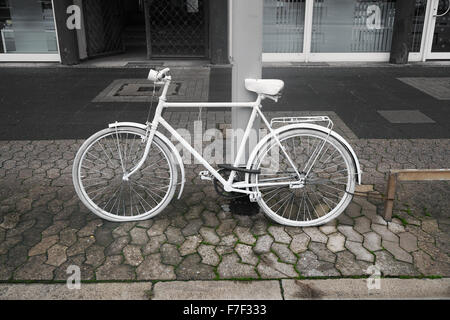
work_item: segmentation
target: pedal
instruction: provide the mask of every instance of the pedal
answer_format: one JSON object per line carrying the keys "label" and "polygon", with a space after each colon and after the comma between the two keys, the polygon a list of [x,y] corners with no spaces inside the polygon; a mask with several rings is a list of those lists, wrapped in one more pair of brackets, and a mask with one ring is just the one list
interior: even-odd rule
{"label": "pedal", "polygon": [[212,177],[209,171],[203,171],[199,172],[199,173],[201,180],[207,180],[212,181]]}

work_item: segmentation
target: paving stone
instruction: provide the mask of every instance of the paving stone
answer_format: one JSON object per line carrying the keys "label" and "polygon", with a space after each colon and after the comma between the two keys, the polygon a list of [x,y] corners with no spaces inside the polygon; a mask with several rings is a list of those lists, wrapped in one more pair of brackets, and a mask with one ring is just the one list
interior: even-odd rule
{"label": "paving stone", "polygon": [[171,226],[181,229],[185,227],[188,223],[184,218],[182,215],[178,215],[173,219],[171,219]]}
{"label": "paving stone", "polygon": [[381,242],[381,236],[374,232],[364,233],[364,239],[363,246],[367,249],[373,252],[376,251],[380,250],[382,249]]}
{"label": "paving stone", "polygon": [[42,236],[43,238],[48,237],[53,235],[57,235],[59,233],[68,226],[68,221],[64,220],[60,220],[53,223],[53,224],[42,232]]}
{"label": "paving stone", "polygon": [[235,215],[234,217],[237,221],[237,225],[241,227],[250,228],[253,226],[253,221],[251,216],[245,215]]}
{"label": "paving stone", "polygon": [[58,235],[52,235],[54,236],[47,237],[42,239],[38,244],[31,248],[28,254],[30,256],[40,255],[46,253],[48,249],[58,242],[60,240],[59,239]]}
{"label": "paving stone", "polygon": [[123,264],[123,257],[119,255],[111,256],[106,257],[105,263],[98,268],[95,273],[97,280],[131,280],[135,279],[135,274],[134,269],[130,266]]}
{"label": "paving stone", "polygon": [[278,261],[278,257],[274,253],[271,252],[263,254],[260,258],[260,261],[257,267],[258,272],[263,279],[278,278],[287,278],[298,277],[298,273],[295,270],[293,265],[284,263]]}
{"label": "paving stone", "polygon": [[86,259],[85,264],[91,265],[91,266],[95,268],[99,266],[104,262],[105,258],[104,251],[104,247],[95,244],[86,249]]}
{"label": "paving stone", "polygon": [[24,245],[23,243],[20,243],[9,250],[7,255],[6,255],[2,258],[0,258],[0,263],[1,269],[5,264],[5,267],[11,267],[15,269],[23,264],[27,261],[29,247]]}
{"label": "paving stone", "polygon": [[142,248],[142,252],[144,255],[148,255],[154,253],[159,252],[162,244],[167,241],[167,239],[166,235],[162,234],[162,235],[155,236],[150,238],[147,244]]}
{"label": "paving stone", "polygon": [[356,242],[347,240],[345,244],[346,248],[350,250],[356,257],[357,260],[360,260],[369,262],[373,262],[374,260],[374,256],[368,251],[364,248],[360,242]]}
{"label": "paving stone", "polygon": [[346,215],[353,218],[361,216],[361,210],[362,210],[361,206],[354,202],[351,202],[345,210],[346,211],[344,211]]}
{"label": "paving stone", "polygon": [[273,238],[269,235],[259,236],[256,242],[256,244],[253,248],[253,251],[257,254],[259,255],[260,254],[269,252],[273,242],[274,242]]}
{"label": "paving stone", "polygon": [[200,218],[196,219],[190,220],[188,224],[182,230],[183,235],[186,236],[190,236],[198,234],[199,230],[203,225],[203,222]]}
{"label": "paving stone", "polygon": [[413,259],[411,255],[407,252],[401,248],[399,246],[398,242],[393,242],[382,239],[382,246],[388,251],[398,260],[410,263],[414,262],[413,261]]}
{"label": "paving stone", "polygon": [[24,199],[20,199],[16,204],[16,209],[18,213],[23,213],[28,211],[31,210],[32,199],[26,198],[22,198]]}
{"label": "paving stone", "polygon": [[434,237],[427,233],[423,231],[420,227],[412,225],[408,225],[405,229],[406,229],[406,231],[416,236],[418,240],[418,241],[422,241],[427,242],[434,243],[435,241]]}
{"label": "paving stone", "polygon": [[418,250],[418,242],[417,237],[412,234],[407,232],[402,232],[404,233],[399,233],[398,235],[400,238],[400,247],[407,251],[408,252],[412,252]]}
{"label": "paving stone", "polygon": [[353,226],[355,222],[354,221],[353,219],[344,213],[342,213],[336,218],[340,226]]}
{"label": "paving stone", "polygon": [[160,249],[162,263],[175,266],[179,264],[182,260],[182,258],[179,253],[176,246],[168,243],[166,243],[161,246],[161,251]]}
{"label": "paving stone", "polygon": [[125,264],[127,264],[133,266],[138,266],[143,260],[142,254],[141,253],[140,246],[136,245],[128,245],[123,249],[123,253],[125,260]]}
{"label": "paving stone", "polygon": [[256,265],[259,261],[257,257],[254,253],[253,251],[253,247],[245,244],[238,243],[235,248],[235,250],[241,259],[243,263],[251,264],[252,265]]}
{"label": "paving stone", "polygon": [[8,250],[13,247],[22,240],[22,237],[20,236],[16,236],[8,238],[4,241],[0,242],[0,255],[2,255],[8,253]]}
{"label": "paving stone", "polygon": [[215,212],[206,211],[203,211],[201,215],[203,219],[204,223],[205,226],[212,227],[217,227],[220,223],[219,218],[218,220],[217,216]]}
{"label": "paving stone", "polygon": [[178,266],[175,271],[176,275],[177,275],[177,279],[182,280],[208,280],[216,278],[216,274],[214,273],[214,269],[211,265],[202,264],[200,256],[197,254],[193,254],[184,258],[184,259]]}
{"label": "paving stone", "polygon": [[323,243],[327,243],[328,239],[328,237],[324,234],[316,227],[306,227],[308,228],[303,228],[303,230],[311,239],[311,241],[316,242]]}
{"label": "paving stone", "polygon": [[234,229],[234,231],[238,238],[241,243],[248,244],[253,244],[256,242],[256,238],[252,235],[249,228],[248,227],[244,227],[238,226]]}
{"label": "paving stone", "polygon": [[433,260],[428,254],[423,251],[419,250],[412,253],[415,263],[417,270],[421,273],[426,276],[434,276],[438,275],[443,276],[448,276],[450,273],[450,264],[437,261]]}
{"label": "paving stone", "polygon": [[147,234],[150,237],[159,236],[157,235],[162,235],[166,229],[169,225],[170,224],[170,220],[166,219],[157,219],[159,220],[155,220],[151,228],[148,229]]}
{"label": "paving stone", "polygon": [[95,230],[103,224],[103,223],[101,220],[97,219],[91,221],[77,233],[78,235],[78,237],[84,237],[91,236],[95,234]]}
{"label": "paving stone", "polygon": [[165,234],[167,237],[167,241],[172,244],[179,245],[181,245],[185,240],[184,236],[182,234],[180,229],[172,226],[170,226],[166,229]]}
{"label": "paving stone", "polygon": [[147,230],[143,228],[135,227],[130,232],[131,240],[131,244],[140,245],[145,245],[148,241]]}
{"label": "paving stone", "polygon": [[291,242],[289,247],[294,253],[298,253],[306,251],[310,242],[310,237],[304,233],[300,234],[298,234],[294,235]]}
{"label": "paving stone", "polygon": [[221,256],[227,255],[234,252],[234,248],[229,246],[224,246],[220,245],[215,248],[215,249],[217,253]]}
{"label": "paving stone", "polygon": [[295,264],[297,260],[297,258],[291,250],[289,249],[287,244],[273,243],[272,246],[272,250],[279,258],[282,262],[288,263]]}
{"label": "paving stone", "polygon": [[234,247],[235,243],[236,245],[237,240],[236,236],[234,234],[230,234],[230,235],[223,237],[222,237],[220,242],[219,245],[224,246]]}
{"label": "paving stone", "polygon": [[404,226],[400,224],[392,222],[388,222],[388,229],[392,232],[396,234],[404,232],[405,230]]}
{"label": "paving stone", "polygon": [[202,237],[204,242],[210,244],[217,245],[220,241],[220,239],[215,232],[216,231],[212,228],[206,227],[202,227],[199,231],[199,232]]}
{"label": "paving stone", "polygon": [[378,215],[376,211],[368,211],[364,212],[363,212],[365,217],[369,218],[373,224],[383,225],[387,225],[387,222],[379,215]]}
{"label": "paving stone", "polygon": [[191,220],[200,218],[200,215],[203,210],[204,210],[204,206],[200,204],[197,204],[189,208],[189,211],[185,214],[185,218]]}
{"label": "paving stone", "polygon": [[263,218],[259,218],[254,221],[250,231],[251,231],[251,233],[257,236],[259,236],[267,234],[267,220],[264,216]]}
{"label": "paving stone", "polygon": [[439,231],[439,227],[437,221],[434,219],[425,219],[427,220],[422,220],[422,230],[431,235],[434,235],[438,233]]}
{"label": "paving stone", "polygon": [[5,215],[4,215],[2,223],[0,224],[0,228],[8,229],[12,229],[16,226],[20,219],[20,214],[16,212],[11,212]]}
{"label": "paving stone", "polygon": [[49,249],[48,250],[47,255],[48,257],[46,263],[47,264],[57,267],[64,263],[67,259],[66,253],[67,247],[59,244],[55,244]]}
{"label": "paving stone", "polygon": [[161,263],[161,255],[157,252],[146,257],[139,267],[137,267],[136,271],[138,280],[172,280],[176,279],[176,277],[173,266],[168,266]]}
{"label": "paving stone", "polygon": [[345,238],[342,234],[338,233],[334,233],[328,236],[328,238],[327,247],[330,251],[335,253],[340,251],[344,251],[345,249]]}
{"label": "paving stone", "polygon": [[347,226],[338,226],[338,230],[347,238],[345,239],[356,242],[362,242],[363,240],[363,236],[356,231],[355,231],[353,227]]}
{"label": "paving stone", "polygon": [[378,224],[373,224],[372,226],[372,230],[379,234],[381,236],[382,240],[385,240],[394,242],[398,242],[399,240],[398,236],[388,230],[386,226],[376,225]]}
{"label": "paving stone", "polygon": [[187,237],[184,243],[180,246],[179,250],[181,255],[184,256],[194,253],[195,253],[198,246],[202,241],[202,240],[201,236],[190,236],[188,237]]}
{"label": "paving stone", "polygon": [[336,259],[336,255],[329,250],[327,248],[325,244],[316,242],[311,242],[309,246],[310,250],[315,253],[319,260],[328,262],[333,263],[334,263]]}
{"label": "paving stone", "polygon": [[116,228],[112,231],[113,236],[116,238],[120,237],[127,236],[129,232],[137,223],[133,223],[135,222],[131,223],[122,223]]}
{"label": "paving stone", "polygon": [[67,256],[72,256],[80,254],[85,252],[87,248],[95,243],[95,239],[92,235],[91,237],[81,238],[70,247],[67,250]]}
{"label": "paving stone", "polygon": [[418,241],[418,247],[423,251],[424,251],[434,258],[434,260],[439,260],[444,261],[448,263],[450,263],[450,257],[447,252],[445,255],[435,244],[427,242],[422,241]]}
{"label": "paving stone", "polygon": [[153,219],[150,219],[146,220],[138,222],[136,226],[139,227],[143,228],[148,229],[153,225],[154,220]]}
{"label": "paving stone", "polygon": [[336,267],[340,272],[344,276],[366,275],[367,268],[372,264],[362,261],[356,261],[354,255],[349,251],[343,251],[337,253]]}
{"label": "paving stone", "polygon": [[115,255],[119,255],[122,251],[125,246],[129,243],[129,236],[122,236],[122,237],[115,239],[113,243],[112,242],[110,246],[108,246],[105,252],[107,256]]}
{"label": "paving stone", "polygon": [[215,247],[211,245],[209,245],[201,244],[198,249],[197,251],[200,255],[202,259],[202,263],[207,265],[216,266],[218,265],[220,261],[220,257],[219,256],[214,249]]}
{"label": "paving stone", "polygon": [[381,271],[384,276],[415,276],[419,275],[418,271],[414,268],[412,264],[395,260],[393,256],[388,252],[383,250],[375,252],[376,258],[376,264]]}
{"label": "paving stone", "polygon": [[52,280],[54,276],[53,272],[55,269],[55,267],[47,264],[45,264],[46,259],[46,255],[37,255],[29,258],[27,262],[23,265],[17,269],[17,270],[14,274],[14,279],[19,280]]}
{"label": "paving stone", "polygon": [[290,235],[284,230],[284,227],[280,226],[270,226],[268,229],[268,231],[273,237],[275,241],[276,242],[288,244],[290,243],[292,239]]}
{"label": "paving stone", "polygon": [[217,268],[217,271],[219,275],[220,279],[237,279],[242,278],[246,279],[251,278],[259,278],[253,266],[246,264],[240,263],[239,258],[236,253],[232,253],[223,256],[222,260]]}
{"label": "paving stone", "polygon": [[6,237],[9,238],[17,235],[21,235],[26,231],[32,228],[33,226],[33,229],[42,229],[46,228],[50,225],[51,221],[51,220],[46,217],[43,217],[36,222],[36,220],[35,219],[24,221],[19,222],[16,226],[15,228],[7,230],[6,233]]}
{"label": "paving stone", "polygon": [[237,223],[234,219],[226,219],[228,220],[223,220],[220,225],[216,230],[217,234],[221,237],[231,235]]}
{"label": "paving stone", "polygon": [[319,230],[326,235],[328,235],[336,232],[337,230],[336,226],[334,225],[325,225],[320,227],[319,226]]}
{"label": "paving stone", "polygon": [[340,276],[340,274],[333,264],[328,262],[319,261],[317,256],[311,251],[307,251],[300,254],[300,257],[297,263],[296,268],[299,272],[301,276],[310,277],[338,276]]}
{"label": "paving stone", "polygon": [[355,221],[354,229],[361,234],[363,234],[371,231],[370,227],[371,223],[371,222],[367,217],[363,216],[356,218]]}

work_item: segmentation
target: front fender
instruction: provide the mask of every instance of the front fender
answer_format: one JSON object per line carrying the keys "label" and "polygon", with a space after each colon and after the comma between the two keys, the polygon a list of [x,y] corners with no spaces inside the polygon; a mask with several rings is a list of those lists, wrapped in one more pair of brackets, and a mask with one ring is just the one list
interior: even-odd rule
{"label": "front fender", "polygon": [[[341,136],[337,133],[325,127],[319,125],[308,123],[302,123],[300,124],[294,124],[283,126],[274,130],[273,134],[267,134],[257,145],[252,152],[247,163],[247,169],[251,169],[251,167],[257,155],[258,151],[273,135],[277,134],[294,129],[300,129],[304,128],[316,130],[328,134],[328,133],[335,138],[346,147],[349,152],[351,153],[355,167],[355,170],[357,174],[357,180],[358,184],[361,184],[361,171],[359,161],[356,154],[348,142]],[[247,180],[249,175],[247,173]]]}
{"label": "front fender", "polygon": [[[179,152],[170,140],[164,135],[156,130],[155,135],[165,143],[173,153],[177,161],[177,163],[180,169],[181,175],[181,181],[180,188],[178,196],[178,199],[180,199],[184,188],[185,181],[185,170],[183,162]],[[147,129],[147,126],[143,124],[132,122],[117,122],[109,124],[109,128],[120,127],[133,127],[145,130]]]}

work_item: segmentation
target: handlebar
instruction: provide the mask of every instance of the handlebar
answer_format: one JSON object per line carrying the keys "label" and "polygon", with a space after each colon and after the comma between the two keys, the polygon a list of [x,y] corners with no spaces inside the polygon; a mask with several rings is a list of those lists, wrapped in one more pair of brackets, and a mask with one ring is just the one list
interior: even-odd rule
{"label": "handlebar", "polygon": [[165,68],[165,69],[158,71],[151,69],[150,70],[148,76],[148,80],[154,81],[155,82],[165,80],[163,79],[167,76],[166,75],[170,70],[170,68]]}

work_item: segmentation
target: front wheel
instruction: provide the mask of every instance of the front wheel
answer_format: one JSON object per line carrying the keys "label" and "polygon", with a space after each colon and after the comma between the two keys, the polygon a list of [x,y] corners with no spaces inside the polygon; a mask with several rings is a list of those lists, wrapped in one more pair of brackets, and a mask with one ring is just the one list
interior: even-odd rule
{"label": "front wheel", "polygon": [[[253,162],[252,169],[259,169],[262,173],[251,176],[251,182],[257,185],[252,189],[260,194],[257,201],[265,213],[273,220],[284,225],[306,227],[325,224],[342,213],[351,201],[356,182],[355,169],[352,156],[345,146],[335,138],[317,130],[299,128],[290,130],[279,134],[278,139],[295,165],[301,177],[299,177],[275,139],[270,139],[258,150],[258,155]],[[314,165],[307,176],[304,171],[309,161],[321,150]]]}
{"label": "front wheel", "polygon": [[177,171],[169,148],[156,135],[153,139],[148,156],[143,165],[132,175],[128,177],[125,174],[131,171],[137,164],[143,156],[146,145],[146,131],[141,129],[132,127],[106,128],[86,140],[80,148],[75,158],[72,171],[74,186],[77,194],[85,206],[98,216],[107,220],[116,222],[144,220],[153,217],[162,211],[171,200],[176,189]]}

